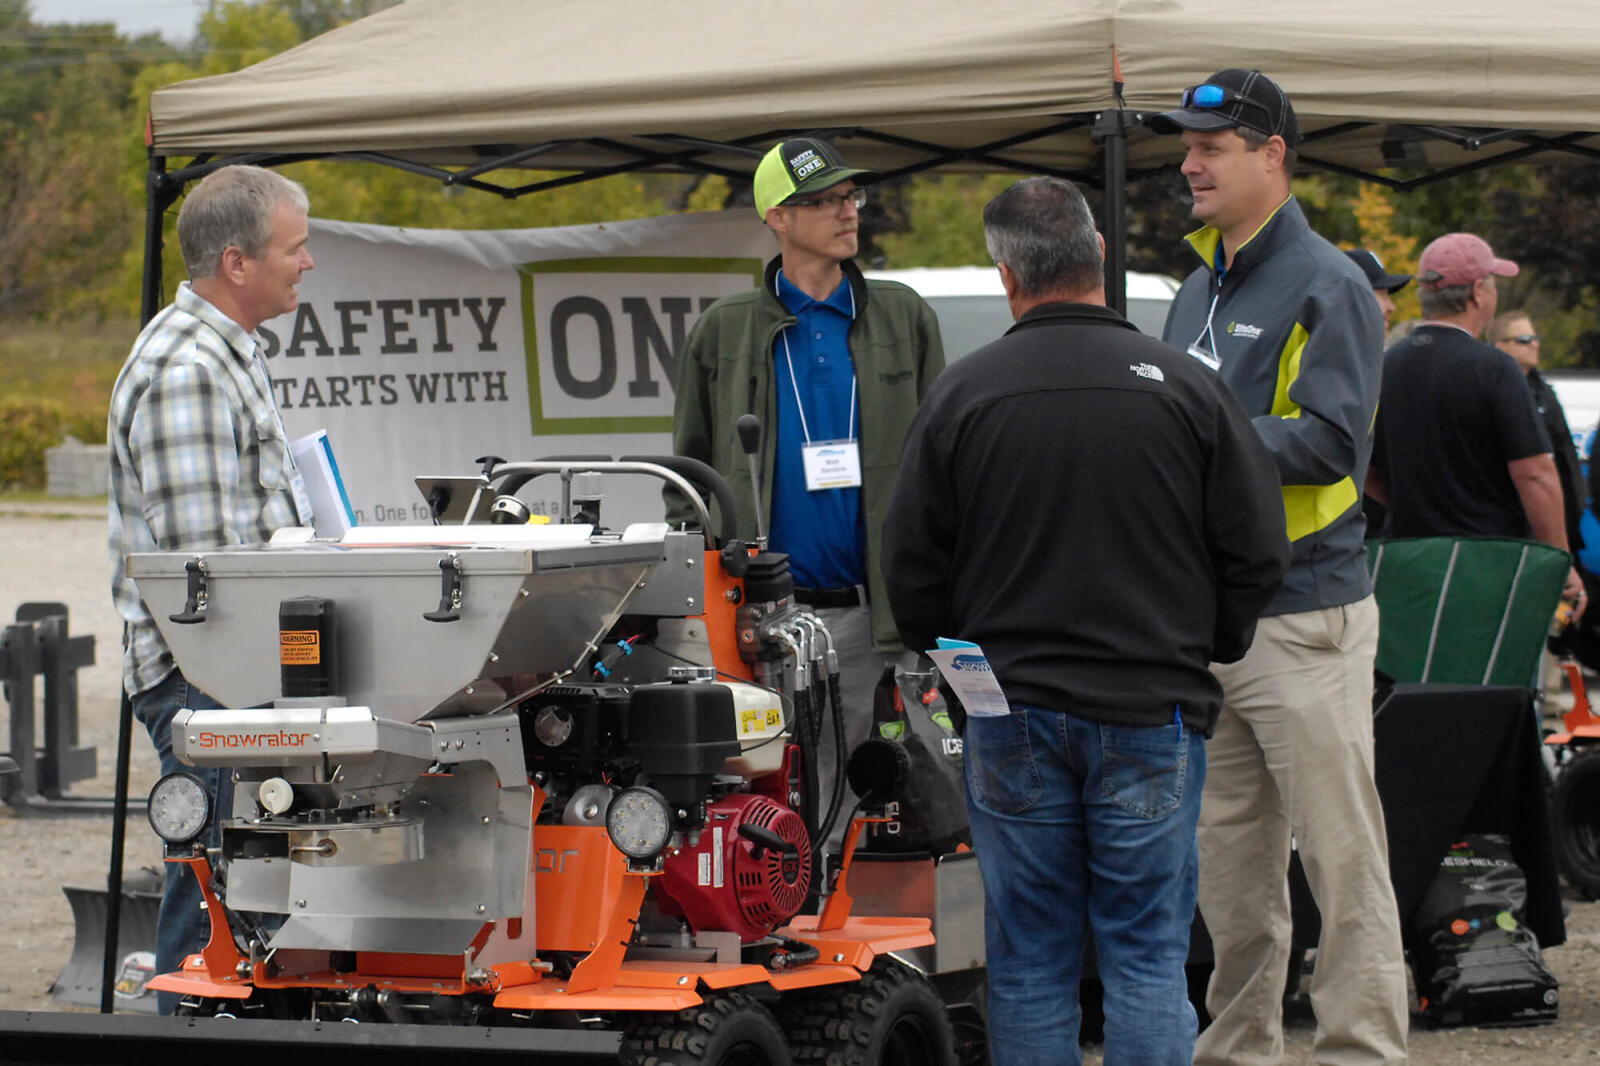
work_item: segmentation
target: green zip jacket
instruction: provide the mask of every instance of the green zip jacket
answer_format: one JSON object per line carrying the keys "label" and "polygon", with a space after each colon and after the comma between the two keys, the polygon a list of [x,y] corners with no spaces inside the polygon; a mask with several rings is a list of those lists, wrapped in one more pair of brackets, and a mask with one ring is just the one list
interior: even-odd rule
{"label": "green zip jacket", "polygon": [[1163,339],[1183,351],[1206,333],[1205,349],[1214,337],[1218,371],[1252,420],[1278,467],[1293,558],[1289,575],[1265,615],[1300,612],[1357,602],[1371,593],[1363,541],[1365,523],[1359,503],[1372,447],[1372,432],[1382,374],[1383,325],[1368,279],[1344,254],[1312,230],[1292,196],[1234,254],[1233,263],[1220,278],[1213,266],[1220,233],[1207,226],[1185,238],[1204,263],[1185,280],[1169,311]]}
{"label": "green zip jacket", "polygon": [[[773,385],[773,345],[782,330],[797,321],[773,293],[781,257],[768,262],[762,288],[721,298],[700,316],[685,342],[677,372],[673,437],[675,453],[706,462],[728,481],[736,505],[738,536],[753,542],[757,531],[748,463],[735,433],[735,421],[745,413],[757,414],[763,426],[760,460],[763,525],[770,522],[777,393]],[[867,540],[866,568],[875,651],[896,651],[900,646],[881,569],[882,530],[907,431],[928,387],[945,365],[936,313],[910,288],[894,281],[866,280],[851,261],[841,266],[854,292],[857,313],[848,333],[860,404],[861,496]],[[669,491],[669,521],[686,522],[693,511]]]}

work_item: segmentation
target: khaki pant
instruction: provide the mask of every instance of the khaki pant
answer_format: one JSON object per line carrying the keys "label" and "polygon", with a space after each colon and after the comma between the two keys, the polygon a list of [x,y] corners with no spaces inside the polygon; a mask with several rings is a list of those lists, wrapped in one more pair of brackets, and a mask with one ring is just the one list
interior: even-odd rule
{"label": "khaki pant", "polygon": [[1373,776],[1372,675],[1379,619],[1372,597],[1340,607],[1263,618],[1246,659],[1212,668],[1225,689],[1224,707],[1208,750],[1208,772],[1199,824],[1201,911],[1213,940],[1216,961],[1206,1000],[1214,1022],[1198,1038],[1194,1063],[1239,1066],[1280,1063],[1283,1054],[1282,1003],[1291,941],[1291,920],[1286,876],[1292,836],[1321,914],[1322,928],[1310,994],[1318,1025],[1313,1058],[1321,1064],[1388,1064],[1405,1062],[1408,1021],[1406,978],[1396,907],[1389,876],[1383,815]]}

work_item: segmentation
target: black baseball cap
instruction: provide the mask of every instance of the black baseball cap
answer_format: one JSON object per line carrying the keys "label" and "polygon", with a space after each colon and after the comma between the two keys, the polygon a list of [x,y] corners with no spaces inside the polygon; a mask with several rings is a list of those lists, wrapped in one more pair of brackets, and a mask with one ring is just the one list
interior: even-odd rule
{"label": "black baseball cap", "polygon": [[1280,136],[1288,147],[1295,148],[1301,142],[1298,121],[1287,94],[1267,76],[1256,70],[1229,68],[1217,72],[1201,84],[1184,90],[1181,109],[1154,114],[1146,122],[1157,134],[1171,134],[1186,130],[1208,132],[1244,126],[1269,136]]}
{"label": "black baseball cap", "polygon": [[1381,289],[1392,294],[1403,288],[1413,280],[1413,276],[1409,274],[1389,274],[1375,253],[1364,249],[1346,250],[1345,254],[1363,271],[1373,289],[1377,290]]}

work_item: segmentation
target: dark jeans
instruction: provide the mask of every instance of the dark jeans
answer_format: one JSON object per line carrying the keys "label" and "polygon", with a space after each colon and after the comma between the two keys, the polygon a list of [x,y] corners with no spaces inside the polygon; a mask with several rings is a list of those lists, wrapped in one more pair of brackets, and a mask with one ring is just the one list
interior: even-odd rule
{"label": "dark jeans", "polygon": [[[188,684],[180,671],[176,670],[154,687],[132,697],[133,713],[145,726],[159,755],[162,775],[182,770],[202,781],[213,800],[212,820],[203,838],[208,848],[221,847],[220,820],[232,813],[233,790],[232,769],[186,766],[172,754],[171,721],[179,709],[210,709],[222,706],[202,691]],[[179,971],[186,956],[200,951],[209,939],[210,927],[199,884],[187,866],[166,864],[164,888],[158,915],[156,966],[159,973]],[[177,993],[158,992],[158,1009],[161,1014],[171,1014],[181,998]]]}
{"label": "dark jeans", "polygon": [[1079,1062],[1079,987],[1086,936],[1093,934],[1104,991],[1106,1065],[1188,1065],[1198,1027],[1184,971],[1196,901],[1198,869],[1196,828],[1205,773],[1204,737],[1176,725],[1148,728],[1107,725],[1047,710],[1014,705],[1010,716],[969,718],[964,736],[967,801],[985,889],[991,1055],[994,1066],[1076,1066]]}

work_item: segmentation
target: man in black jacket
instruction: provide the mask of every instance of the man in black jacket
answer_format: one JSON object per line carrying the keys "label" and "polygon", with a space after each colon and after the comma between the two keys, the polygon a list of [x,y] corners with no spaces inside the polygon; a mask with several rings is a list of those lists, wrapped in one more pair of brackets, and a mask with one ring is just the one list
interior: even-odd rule
{"label": "man in black jacket", "polygon": [[1017,322],[1004,337],[955,363],[934,383],[911,427],[884,531],[886,581],[896,622],[909,649],[931,649],[939,636],[973,641],[985,652],[1010,712],[968,718],[964,733],[969,816],[986,888],[991,1053],[996,1064],[1076,1061],[1079,969],[1086,934],[1092,929],[1105,991],[1107,1051],[1130,1063],[1188,1063],[1197,1027],[1183,971],[1197,886],[1196,824],[1209,735],[1222,701],[1209,662],[1238,660],[1250,645],[1257,615],[1278,588],[1290,559],[1276,469],[1257,433],[1215,373],[1139,332],[1103,305],[1103,246],[1081,193],[1065,180],[1033,177],[1013,185],[984,209],[985,235]]}

